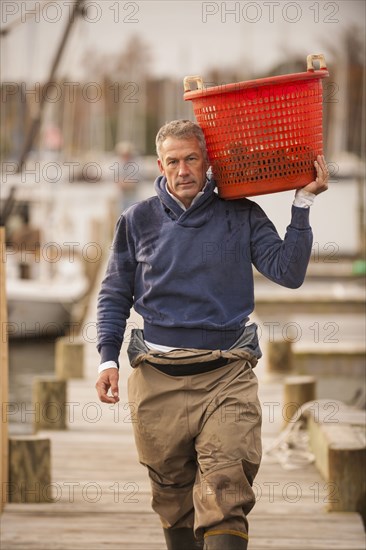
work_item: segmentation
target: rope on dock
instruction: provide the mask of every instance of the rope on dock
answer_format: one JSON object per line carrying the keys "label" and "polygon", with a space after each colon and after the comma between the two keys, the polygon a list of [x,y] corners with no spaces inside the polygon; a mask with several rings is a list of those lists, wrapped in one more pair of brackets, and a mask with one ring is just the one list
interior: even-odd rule
{"label": "rope on dock", "polygon": [[[286,470],[290,470],[299,469],[315,461],[315,456],[309,449],[309,438],[308,433],[304,426],[305,419],[310,414],[314,414],[317,422],[321,422],[329,415],[329,411],[325,406],[329,406],[329,399],[311,400],[300,406],[286,427],[274,441],[264,448],[263,457],[268,461],[277,462]],[[344,407],[344,403],[340,401],[332,400],[332,405],[340,409]]]}

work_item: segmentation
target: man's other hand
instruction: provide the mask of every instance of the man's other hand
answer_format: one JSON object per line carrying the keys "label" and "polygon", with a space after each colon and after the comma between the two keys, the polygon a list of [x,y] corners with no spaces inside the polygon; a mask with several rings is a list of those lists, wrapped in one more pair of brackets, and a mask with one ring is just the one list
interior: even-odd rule
{"label": "man's other hand", "polygon": [[317,175],[316,180],[303,187],[304,190],[311,193],[317,195],[327,190],[328,189],[329,175],[329,171],[325,159],[323,155],[318,155],[316,161],[314,161],[314,167],[315,165]]}
{"label": "man's other hand", "polygon": [[[101,372],[98,378],[95,386],[100,400],[105,403],[116,404],[119,400],[118,382],[119,378],[119,372],[117,368],[110,368]],[[109,390],[111,389],[112,396],[107,395]]]}

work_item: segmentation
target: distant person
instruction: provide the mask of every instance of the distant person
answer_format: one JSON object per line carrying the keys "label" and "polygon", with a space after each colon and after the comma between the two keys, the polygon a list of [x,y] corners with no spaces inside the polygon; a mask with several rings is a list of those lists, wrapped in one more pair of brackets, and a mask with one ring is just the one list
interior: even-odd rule
{"label": "distant person", "polygon": [[119,165],[116,171],[116,177],[118,188],[120,193],[119,208],[118,216],[127,208],[138,201],[138,185],[141,179],[141,162],[137,155],[134,146],[128,141],[117,142],[115,149],[115,153],[117,154]]}
{"label": "distant person", "polygon": [[225,201],[216,194],[214,180],[207,175],[209,163],[203,132],[197,124],[183,119],[166,124],[159,130],[156,140],[160,176],[155,181],[156,196],[138,203],[123,214],[118,222],[109,262],[98,300],[98,349],[102,357],[96,386],[100,400],[106,403],[118,403],[118,359],[131,306],[144,318],[144,329],[133,329],[128,351],[132,370],[128,382],[129,401],[134,405],[134,433],[140,461],[148,469],[152,490],[152,508],[160,515],[168,550],[246,550],[248,542],[248,514],[256,502],[252,486],[261,461],[261,412],[257,394],[257,379],[253,370],[261,356],[255,324],[248,321],[254,307],[254,289],[252,265],[272,281],[290,288],[297,288],[303,283],[312,248],[312,232],[309,222],[309,208],[316,195],[327,189],[329,176],[324,157],[319,155],[315,162],[316,180],[296,191],[286,235],[282,240],[271,221],[255,202],[247,199]]}

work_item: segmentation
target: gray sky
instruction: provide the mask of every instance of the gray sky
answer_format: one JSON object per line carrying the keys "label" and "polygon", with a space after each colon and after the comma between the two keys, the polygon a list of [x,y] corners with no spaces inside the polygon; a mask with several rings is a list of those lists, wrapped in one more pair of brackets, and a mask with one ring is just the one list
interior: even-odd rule
{"label": "gray sky", "polygon": [[[295,53],[305,58],[308,53],[327,53],[326,42],[336,46],[342,32],[349,24],[356,23],[365,31],[365,2],[361,0],[316,1],[312,0],[284,1],[249,1],[151,0],[124,1],[120,0],[88,0],[89,8],[88,15],[79,21],[75,26],[65,54],[60,73],[65,74],[74,79],[82,79],[85,75],[82,61],[86,52],[115,53],[122,49],[130,36],[139,33],[151,47],[152,73],[158,76],[173,76],[179,78],[189,74],[200,74],[204,77],[207,70],[214,66],[242,66],[248,68],[249,72],[264,71],[275,63],[285,58],[286,52]],[[47,4],[47,0],[2,0],[1,19],[3,28],[16,19],[20,18],[20,22],[9,35],[2,39],[1,76],[3,81],[27,80],[35,82],[44,80],[71,9],[72,0],[54,0]],[[41,9],[36,21],[31,12],[37,4]]]}

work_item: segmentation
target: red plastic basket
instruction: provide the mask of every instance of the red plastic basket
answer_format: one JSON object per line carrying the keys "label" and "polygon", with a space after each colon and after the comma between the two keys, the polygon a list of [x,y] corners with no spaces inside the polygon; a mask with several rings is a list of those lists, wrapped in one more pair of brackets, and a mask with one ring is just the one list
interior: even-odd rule
{"label": "red plastic basket", "polygon": [[[184,99],[192,101],[195,116],[204,133],[213,173],[221,198],[232,199],[293,189],[309,184],[315,177],[314,161],[319,154],[323,154],[322,125],[322,78],[329,76],[323,54],[316,54],[307,56],[307,72],[279,76],[213,87],[205,89],[201,76],[187,76],[184,80]],[[314,60],[319,60],[319,70],[314,69]],[[196,82],[197,89],[191,90],[191,82]]]}

